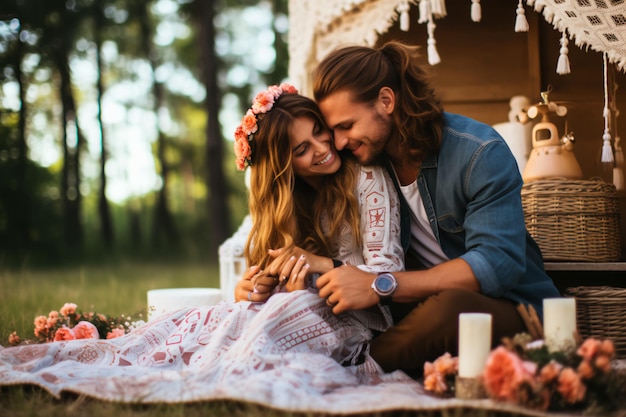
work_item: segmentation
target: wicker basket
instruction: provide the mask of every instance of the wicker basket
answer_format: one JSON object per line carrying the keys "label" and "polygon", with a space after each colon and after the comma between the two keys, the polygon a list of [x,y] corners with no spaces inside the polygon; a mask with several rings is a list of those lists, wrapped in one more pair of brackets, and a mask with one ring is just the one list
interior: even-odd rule
{"label": "wicker basket", "polygon": [[553,178],[528,183],[523,185],[521,194],[527,230],[540,246],[544,260],[561,261],[579,261],[602,262],[618,261],[620,257],[619,206],[615,186],[599,179],[585,180],[571,180],[559,178]]}
{"label": "wicker basket", "polygon": [[583,339],[590,337],[613,340],[618,358],[626,358],[626,320],[626,288],[618,288],[603,286],[580,286],[565,289],[565,295],[575,297],[577,309],[577,322],[579,333]]}

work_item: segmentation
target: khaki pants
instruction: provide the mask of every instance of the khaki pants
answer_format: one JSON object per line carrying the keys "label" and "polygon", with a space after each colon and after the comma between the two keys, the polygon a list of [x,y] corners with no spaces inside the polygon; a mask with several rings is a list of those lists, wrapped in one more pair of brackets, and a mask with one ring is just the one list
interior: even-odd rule
{"label": "khaki pants", "polygon": [[416,378],[422,377],[424,361],[432,361],[447,352],[454,356],[458,355],[458,314],[465,312],[491,313],[492,317],[492,343],[494,347],[500,344],[503,337],[511,337],[518,333],[527,331],[514,303],[508,300],[492,298],[476,292],[458,289],[443,290],[420,303],[408,304],[392,304],[395,325],[372,340],[371,355],[387,373],[399,369]]}

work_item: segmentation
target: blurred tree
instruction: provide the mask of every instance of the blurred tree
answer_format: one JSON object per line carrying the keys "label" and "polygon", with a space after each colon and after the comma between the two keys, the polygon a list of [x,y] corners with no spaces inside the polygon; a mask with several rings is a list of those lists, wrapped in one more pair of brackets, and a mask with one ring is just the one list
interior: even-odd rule
{"label": "blurred tree", "polygon": [[[124,226],[133,232],[114,244],[136,246],[148,241],[167,249],[183,239],[186,249],[196,244],[197,252],[215,259],[218,248],[246,211],[242,175],[223,160],[232,161],[232,152],[223,145],[232,143],[223,138],[237,106],[246,109],[253,95],[267,84],[279,83],[287,76],[286,35],[287,0],[17,0],[0,8],[0,130],[3,136],[0,141],[0,241],[8,237],[11,245],[0,245],[1,250],[56,249],[50,253],[60,253],[62,239],[78,254],[90,249],[92,255],[116,241],[114,231]],[[111,186],[112,179],[131,178],[131,170],[122,165],[126,157],[148,142],[154,144],[152,151],[160,182],[147,191],[132,188],[123,208],[111,203],[107,194],[117,190]],[[152,227],[151,240],[140,239],[139,227]]]}
{"label": "blurred tree", "polygon": [[70,56],[73,51],[76,33],[80,25],[84,10],[75,2],[67,2],[63,0],[40,1],[38,7],[43,7],[46,12],[41,27],[42,33],[39,46],[43,53],[47,54],[59,75],[58,89],[62,107],[61,116],[61,133],[63,153],[63,165],[61,183],[61,196],[63,203],[64,231],[65,241],[68,246],[78,250],[82,250],[83,232],[81,216],[82,202],[82,196],[80,190],[82,173],[80,161],[85,139],[78,120],[77,107],[72,82],[72,73],[70,67]]}
{"label": "blurred tree", "polygon": [[108,150],[104,125],[102,117],[102,104],[104,92],[103,77],[103,69],[102,48],[103,36],[107,22],[104,15],[104,9],[107,5],[107,1],[103,0],[95,0],[90,8],[93,24],[93,37],[95,45],[96,64],[97,110],[97,118],[100,140],[100,183],[98,199],[98,211],[99,215],[102,241],[109,248],[112,246],[114,238],[113,227],[106,191],[107,182],[106,165],[108,154]]}
{"label": "blurred tree", "polygon": [[130,1],[131,14],[137,18],[140,26],[140,43],[146,58],[150,65],[152,82],[153,108],[155,116],[157,135],[157,156],[160,170],[161,184],[156,202],[152,233],[152,243],[158,247],[169,244],[176,244],[180,238],[168,203],[169,165],[166,155],[166,135],[162,128],[160,120],[161,108],[165,106],[165,93],[163,83],[156,78],[156,71],[159,65],[160,55],[152,40],[154,36],[154,23],[151,16],[150,9],[153,1],[147,0]]}
{"label": "blurred tree", "polygon": [[205,107],[207,115],[206,130],[206,150],[205,154],[206,168],[206,181],[208,192],[207,200],[208,204],[208,217],[210,222],[209,257],[217,259],[218,247],[230,236],[230,217],[227,208],[227,185],[223,166],[224,152],[224,143],[219,122],[219,110],[221,106],[222,93],[219,89],[217,83],[218,62],[215,51],[215,29],[214,22],[216,11],[216,1],[210,1],[196,0],[193,5],[199,8],[195,22],[199,29],[200,47],[200,66],[202,70],[202,78],[206,91]]}

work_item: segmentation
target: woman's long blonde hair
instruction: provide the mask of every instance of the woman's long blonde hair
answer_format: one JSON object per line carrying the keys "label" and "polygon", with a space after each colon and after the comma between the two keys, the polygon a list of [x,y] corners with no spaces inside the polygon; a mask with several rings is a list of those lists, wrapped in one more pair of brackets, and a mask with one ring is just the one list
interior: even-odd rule
{"label": "woman's long blonde hair", "polygon": [[[347,222],[356,240],[360,242],[358,203],[354,193],[357,176],[357,164],[345,160],[337,174],[323,177],[323,184],[317,191],[295,175],[292,165],[292,152],[290,140],[294,119],[305,116],[326,129],[326,125],[319,109],[313,100],[297,94],[284,94],[276,100],[271,110],[259,117],[258,130],[254,135],[250,177],[249,210],[253,224],[244,253],[249,266],[256,265],[264,267],[272,260],[268,254],[268,249],[290,248],[296,245],[315,254],[332,257],[335,253],[334,242]],[[329,226],[326,234],[322,229],[323,217]]]}

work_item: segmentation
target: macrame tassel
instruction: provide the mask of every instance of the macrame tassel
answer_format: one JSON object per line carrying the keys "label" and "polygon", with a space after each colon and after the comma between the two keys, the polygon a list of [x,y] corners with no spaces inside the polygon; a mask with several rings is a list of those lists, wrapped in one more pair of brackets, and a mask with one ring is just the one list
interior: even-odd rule
{"label": "macrame tassel", "polygon": [[436,41],[434,37],[434,31],[436,27],[435,22],[434,24],[432,13],[427,25],[428,36],[427,45],[428,43],[427,50],[428,60],[430,65],[436,65],[441,62],[438,52],[436,48]]}
{"label": "macrame tassel", "polygon": [[431,13],[430,0],[421,0],[419,4],[419,16],[418,23],[425,23],[429,21]]}
{"label": "macrame tassel", "polygon": [[604,131],[602,136],[603,142],[601,150],[600,167],[600,175],[606,182],[613,183],[615,175],[615,168],[613,152],[611,144],[610,123],[611,114],[609,106],[608,75],[608,69],[607,54],[603,53],[604,75],[604,106],[603,110],[604,124]]}
{"label": "macrame tassel", "polygon": [[405,1],[400,4],[397,9],[400,14],[400,30],[406,32],[408,32],[410,27],[409,19],[409,15],[410,5]]}
{"label": "macrame tassel", "polygon": [[516,15],[515,28],[515,32],[528,32],[529,28],[528,22],[525,15],[525,10],[521,0],[519,0],[518,5],[516,12],[517,16]]}
{"label": "macrame tassel", "polygon": [[613,153],[611,145],[611,136],[608,129],[605,129],[602,138],[603,138],[603,142],[601,156],[601,163],[608,163],[612,164],[614,161]]}
{"label": "macrame tassel", "polygon": [[558,60],[556,72],[561,75],[570,74],[570,65],[568,55],[569,50],[568,49],[568,44],[569,42],[566,35],[566,32],[564,31],[561,38],[560,42],[561,46],[560,51],[560,55]]}
{"label": "macrame tassel", "polygon": [[480,22],[482,17],[482,12],[481,7],[480,0],[472,0],[471,11],[471,20],[474,22]]}
{"label": "macrame tassel", "polygon": [[438,18],[442,18],[446,16],[447,15],[447,11],[445,3],[445,0],[430,0],[431,4],[431,14]]}

